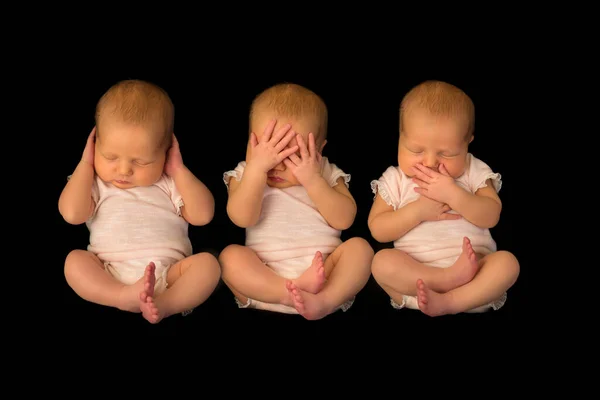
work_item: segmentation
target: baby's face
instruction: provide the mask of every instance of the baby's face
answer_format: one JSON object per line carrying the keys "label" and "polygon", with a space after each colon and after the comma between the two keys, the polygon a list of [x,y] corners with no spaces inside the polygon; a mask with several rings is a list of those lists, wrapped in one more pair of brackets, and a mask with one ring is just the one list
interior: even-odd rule
{"label": "baby's face", "polygon": [[463,174],[467,166],[468,145],[472,139],[465,140],[467,132],[467,124],[460,120],[443,117],[435,117],[424,111],[415,110],[403,120],[403,130],[400,135],[398,155],[399,168],[409,177],[414,176],[413,167],[419,163],[439,173],[441,163],[445,166],[451,176],[457,178]]}
{"label": "baby's face", "polygon": [[[266,127],[272,119],[276,119],[277,121],[273,134],[287,123],[291,124],[291,129],[300,134],[304,140],[308,150],[309,142],[309,133],[312,132],[315,137],[315,145],[317,151],[322,152],[325,142],[319,139],[320,132],[319,129],[319,122],[317,118],[300,118],[294,119],[278,116],[272,113],[260,113],[254,119],[251,128],[256,135],[259,143],[260,143]],[[285,164],[281,162],[268,172],[267,184],[272,187],[283,188],[300,185],[300,184],[290,169],[287,168]],[[299,145],[295,136],[287,145],[286,149]],[[252,151],[251,146],[249,141],[247,151],[247,160],[249,159]],[[300,149],[296,153],[300,158]]]}
{"label": "baby's face", "polygon": [[124,189],[142,186],[149,186],[158,181],[162,174],[166,157],[165,149],[159,145],[159,140],[157,135],[147,131],[144,127],[109,121],[102,121],[97,127],[99,136],[96,141],[94,163],[97,175],[104,181]]}

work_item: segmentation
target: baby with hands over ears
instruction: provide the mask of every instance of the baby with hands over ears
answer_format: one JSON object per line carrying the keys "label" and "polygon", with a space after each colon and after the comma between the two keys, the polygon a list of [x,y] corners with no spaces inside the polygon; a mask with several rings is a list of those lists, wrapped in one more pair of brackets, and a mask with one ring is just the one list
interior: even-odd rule
{"label": "baby with hands over ears", "polygon": [[86,250],[76,249],[68,254],[64,267],[65,277],[70,287],[83,299],[102,305],[140,314],[152,324],[174,314],[189,312],[200,305],[212,294],[220,278],[220,267],[216,258],[210,253],[194,254],[188,235],[188,225],[206,225],[212,220],[214,213],[214,199],[212,193],[184,164],[178,142],[173,132],[174,107],[167,93],[152,83],[136,80],[126,80],[113,85],[100,99],[96,108],[96,124],[89,136],[81,159],[60,195],[59,212],[69,224],[86,224],[90,233],[90,242]]}
{"label": "baby with hands over ears", "polygon": [[224,173],[224,181],[228,191],[227,213],[234,224],[246,230],[245,245],[230,244],[220,253],[223,280],[233,293],[239,307],[260,309],[289,314],[299,314],[310,320],[320,319],[338,310],[347,311],[369,278],[373,251],[367,241],[357,237],[341,242],[341,232],[353,224],[356,213],[356,203],[349,190],[350,176],[321,155],[326,142],[328,113],[326,106],[322,99],[312,91],[299,85],[283,83],[268,88],[254,99],[250,113],[250,133],[247,145],[245,161],[239,162],[236,168]]}
{"label": "baby with hands over ears", "polygon": [[389,296],[393,307],[417,309],[430,316],[496,310],[503,306],[507,297],[507,291],[517,280],[520,268],[517,258],[508,251],[498,250],[490,232],[499,220],[502,206],[498,193],[502,183],[500,174],[493,172],[489,166],[469,152],[468,147],[474,137],[474,106],[472,100],[461,90],[453,85],[438,81],[426,81],[410,90],[402,100],[400,108],[400,131],[398,149],[398,166],[390,166],[379,179],[370,182],[375,198],[368,219],[369,228],[373,237],[381,243],[394,242],[394,248],[380,250],[375,254],[372,265],[372,275]]}

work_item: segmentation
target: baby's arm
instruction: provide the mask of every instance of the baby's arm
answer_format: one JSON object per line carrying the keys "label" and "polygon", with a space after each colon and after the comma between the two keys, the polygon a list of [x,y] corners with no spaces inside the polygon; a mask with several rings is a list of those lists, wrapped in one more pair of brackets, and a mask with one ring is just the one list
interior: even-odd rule
{"label": "baby's arm", "polygon": [[181,210],[182,215],[187,222],[193,225],[200,226],[208,224],[212,219],[214,215],[215,204],[213,195],[206,185],[202,182],[186,167],[182,166],[174,172],[172,177],[179,193],[180,193],[184,204]]}
{"label": "baby's arm", "polygon": [[228,188],[227,213],[233,223],[242,228],[246,228],[255,224],[258,220],[260,216],[262,205],[262,199],[267,180],[267,173],[259,168],[255,168],[248,162],[240,181],[230,178]]}
{"label": "baby's arm", "polygon": [[321,177],[315,180],[305,187],[309,196],[314,203],[319,211],[331,227],[340,230],[348,229],[354,221],[357,210],[356,202],[346,186],[343,177],[338,178],[337,185],[331,187],[325,179]]}
{"label": "baby's arm", "polygon": [[165,172],[173,179],[174,183],[182,198],[184,204],[181,209],[181,213],[184,219],[192,225],[201,226],[208,224],[212,219],[214,215],[214,198],[210,190],[184,165],[178,140],[172,133],[172,142],[167,154],[167,160],[165,164]]}
{"label": "baby's arm", "polygon": [[397,240],[422,222],[420,204],[418,201],[412,202],[394,211],[393,206],[387,204],[379,193],[375,199],[370,211],[368,219],[368,225],[370,232],[374,239],[381,243],[387,243]]}
{"label": "baby's arm", "polygon": [[71,224],[76,225],[82,224],[92,215],[95,205],[92,196],[92,186],[95,178],[94,161],[94,149],[95,127],[90,134],[87,141],[82,158],[63,190],[59,199],[59,211],[65,221]]}
{"label": "baby's arm", "polygon": [[259,142],[255,133],[251,132],[249,143],[252,151],[245,168],[240,181],[230,178],[228,188],[227,213],[232,222],[242,228],[246,228],[257,223],[262,209],[262,200],[267,180],[267,172],[299,149],[297,145],[286,150],[288,144],[296,134],[288,123],[274,132],[277,120],[270,120]]}
{"label": "baby's arm", "polygon": [[482,228],[492,228],[498,223],[502,207],[501,201],[496,191],[490,178],[486,182],[487,187],[482,187],[473,194],[461,188],[449,199],[448,205],[470,222]]}

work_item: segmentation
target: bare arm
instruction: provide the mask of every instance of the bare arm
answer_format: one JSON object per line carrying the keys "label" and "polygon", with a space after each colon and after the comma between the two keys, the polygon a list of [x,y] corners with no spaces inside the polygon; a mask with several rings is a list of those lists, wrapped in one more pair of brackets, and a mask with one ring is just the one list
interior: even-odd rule
{"label": "bare arm", "polygon": [[248,160],[240,182],[235,179],[229,179],[228,191],[227,212],[232,222],[239,227],[246,228],[256,224],[260,216],[262,205],[262,199],[267,180],[267,172],[274,167],[298,149],[298,145],[286,150],[287,145],[296,134],[288,123],[275,132],[276,120],[272,120],[267,125],[259,142],[256,134],[251,132],[249,144]]}
{"label": "bare arm", "polygon": [[92,187],[95,176],[94,162],[95,146],[95,126],[88,137],[85,148],[83,152],[81,160],[61,193],[59,200],[59,212],[66,222],[75,225],[83,224],[92,215],[95,205],[92,196]]}
{"label": "bare arm", "polygon": [[254,168],[248,163],[240,181],[238,181],[234,178],[230,178],[228,188],[227,214],[233,223],[242,228],[253,226],[258,221],[262,207],[262,199],[267,180],[267,174],[259,169]]}
{"label": "bare arm", "polygon": [[178,140],[173,132],[171,146],[167,153],[167,157],[164,168],[166,174],[172,178],[182,198],[184,205],[181,210],[183,218],[191,225],[200,226],[208,224],[213,219],[215,205],[213,196],[209,189],[186,167],[183,161]]}
{"label": "bare arm", "polygon": [[378,194],[375,199],[370,211],[368,219],[368,227],[374,239],[381,243],[391,242],[397,240],[422,222],[419,205],[417,201],[409,203],[405,206],[394,211],[393,207],[387,204],[383,198]]}
{"label": "bare arm", "polygon": [[354,221],[357,209],[355,200],[350,193],[344,182],[344,178],[340,177],[337,181],[337,186],[331,187],[324,178],[316,179],[306,188],[308,195],[315,204],[317,208],[331,227],[340,230],[348,229]]}
{"label": "bare arm", "polygon": [[490,179],[486,181],[487,186],[480,189],[474,194],[471,193],[459,187],[449,199],[449,206],[473,224],[482,228],[492,228],[498,223],[502,207],[502,203],[495,190]]}
{"label": "bare arm", "polygon": [[197,226],[202,226],[208,224],[213,218],[215,209],[214,198],[212,194],[205,184],[198,179],[186,166],[181,166],[172,176],[176,186],[182,197],[184,204],[182,208],[182,215],[188,223]]}
{"label": "bare arm", "polygon": [[65,221],[70,224],[77,225],[81,224],[87,221],[94,209],[95,205],[91,196],[92,190],[92,185],[94,181],[94,170],[93,166],[81,160],[74,172],[61,193],[59,200],[59,211]]}

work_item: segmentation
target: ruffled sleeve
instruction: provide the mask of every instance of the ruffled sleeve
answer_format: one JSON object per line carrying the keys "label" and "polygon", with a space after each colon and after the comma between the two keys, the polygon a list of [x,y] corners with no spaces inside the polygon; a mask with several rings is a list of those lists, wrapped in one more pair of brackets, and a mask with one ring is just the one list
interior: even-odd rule
{"label": "ruffled sleeve", "polygon": [[171,200],[176,209],[177,215],[182,217],[181,208],[185,205],[181,194],[177,188],[173,179],[169,176],[165,174],[163,177],[168,188],[170,195]]}
{"label": "ruffled sleeve", "polygon": [[469,172],[469,187],[472,193],[474,193],[478,190],[484,187],[487,187],[486,180],[491,179],[493,187],[498,193],[500,191],[502,184],[501,174],[495,172],[483,161],[471,155],[471,157]]}
{"label": "ruffled sleeve", "polygon": [[229,190],[229,184],[230,180],[232,177],[239,181],[241,180],[246,164],[245,160],[241,162],[239,162],[235,169],[227,171],[223,174],[223,179],[224,183],[227,187]]}
{"label": "ruffled sleeve", "polygon": [[401,201],[400,195],[401,177],[397,167],[389,166],[378,180],[371,181],[370,185],[375,197],[378,195],[390,206],[392,206],[394,210],[397,210]]}
{"label": "ruffled sleeve", "polygon": [[338,178],[342,177],[347,188],[349,188],[349,183],[351,179],[351,175],[346,173],[335,164],[329,162],[327,157],[322,157],[322,175],[331,187],[338,185]]}

